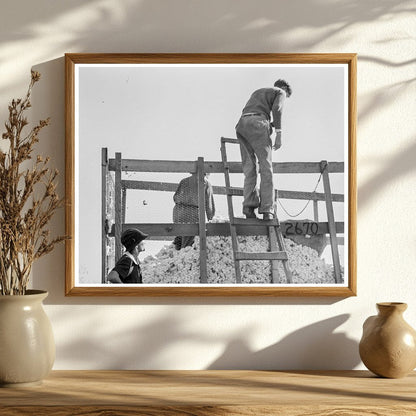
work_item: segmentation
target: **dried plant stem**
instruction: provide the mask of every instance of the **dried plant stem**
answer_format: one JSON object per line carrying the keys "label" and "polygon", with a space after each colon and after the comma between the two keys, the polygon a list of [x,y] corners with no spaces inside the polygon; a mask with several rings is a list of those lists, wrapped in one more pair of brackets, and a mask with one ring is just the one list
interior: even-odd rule
{"label": "dried plant stem", "polygon": [[40,131],[49,124],[50,119],[42,120],[29,131],[27,135],[23,137],[23,131],[28,122],[24,114],[27,109],[31,107],[30,99],[33,86],[41,78],[38,72],[32,71],[31,79],[26,96],[22,99],[13,100],[9,106],[9,117],[5,124],[6,132],[2,134],[2,139],[9,142],[8,152],[0,151],[0,295],[19,295],[24,294],[28,285],[32,265],[35,260],[53,250],[55,245],[65,239],[65,235],[51,239],[46,227],[57,209],[63,205],[63,199],[59,198],[56,192],[56,181],[58,174],[56,170],[52,172],[48,166],[49,160],[38,155],[31,168],[23,169],[22,165],[32,159],[34,145],[39,141],[38,136]]}

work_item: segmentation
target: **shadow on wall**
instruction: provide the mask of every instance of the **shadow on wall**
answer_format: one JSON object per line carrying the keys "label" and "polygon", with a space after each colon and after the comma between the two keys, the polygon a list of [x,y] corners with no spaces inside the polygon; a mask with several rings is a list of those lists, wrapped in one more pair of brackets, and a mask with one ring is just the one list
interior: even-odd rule
{"label": "shadow on wall", "polygon": [[[62,40],[69,47],[80,47],[79,52],[93,47],[96,52],[98,48],[116,52],[128,48],[131,53],[130,41],[133,33],[139,35],[137,47],[158,47],[172,51],[170,42],[174,41],[176,46],[181,35],[185,40],[184,47],[192,42],[199,47],[205,39],[209,42],[210,51],[219,47],[228,49],[253,48],[258,51],[259,39],[279,41],[278,47],[288,45],[297,51],[299,46],[304,50],[352,25],[362,22],[372,22],[386,15],[414,12],[411,1],[407,0],[380,0],[376,2],[369,0],[357,0],[346,2],[339,2],[333,7],[328,7],[327,3],[317,0],[309,0],[306,6],[304,0],[263,0],[261,7],[251,1],[240,1],[237,7],[233,1],[214,0],[210,2],[183,0],[176,0],[173,9],[167,0],[155,0],[151,2],[127,0],[118,4],[102,0],[90,0],[87,5],[84,0],[73,0],[69,2],[55,2],[48,0],[38,0],[35,7],[22,8],[18,3],[7,7],[7,11],[12,15],[14,6],[22,29],[19,33],[19,40],[32,39],[37,36],[41,36],[46,27],[58,23],[62,25],[73,19],[77,19],[77,25],[65,31],[66,35],[59,43],[53,42],[62,48]],[[15,21],[6,15],[2,22],[2,43],[16,40]],[[278,38],[283,34],[287,34],[297,27],[306,29],[327,28],[316,37]],[[252,34],[252,39],[244,39],[243,46],[241,41],[247,34]],[[190,30],[200,34],[189,38]],[[117,31],[118,36],[105,37]],[[217,36],[213,38],[213,29]],[[211,43],[217,39],[217,44]],[[175,36],[170,36],[175,31]]]}
{"label": "shadow on wall", "polygon": [[[149,319],[142,325],[123,327],[123,322],[132,319],[128,311],[123,320],[123,312],[113,314],[105,321],[107,329],[102,327],[103,316],[90,315],[90,319],[85,320],[77,319],[82,313],[82,309],[75,311],[76,319],[71,312],[72,317],[59,311],[56,316],[60,328],[64,327],[72,332],[71,342],[65,343],[65,336],[56,337],[62,344],[57,343],[57,358],[61,363],[73,366],[75,362],[80,368],[87,369],[104,368],[111,370],[168,368],[178,361],[179,357],[175,357],[170,351],[185,343],[191,342],[205,343],[209,344],[213,342],[212,337],[184,328],[182,322],[170,312],[157,318]],[[108,335],[107,328],[115,328],[110,338]],[[79,321],[76,328],[71,328],[75,321]],[[136,322],[140,322],[139,314]]]}
{"label": "shadow on wall", "polygon": [[[198,328],[190,327],[180,312],[176,314],[168,311],[155,317],[141,316],[136,309],[131,309],[127,306],[118,308],[116,312],[110,312],[103,307],[102,313],[92,313],[82,306],[78,308],[72,305],[69,313],[61,308],[53,315],[58,328],[65,332],[56,335],[57,349],[57,358],[63,367],[77,364],[79,369],[99,369],[104,367],[109,370],[139,369],[143,370],[161,368],[165,369],[180,368],[192,368],[197,362],[198,368],[205,361],[204,357],[209,356],[213,344],[226,342],[217,336]],[[136,325],[131,325],[132,318],[136,320]],[[84,316],[89,313],[88,319],[79,319]],[[194,351],[195,356],[191,355],[190,351]],[[109,329],[112,329],[109,337]],[[136,318],[132,317],[133,312]]]}
{"label": "shadow on wall", "polygon": [[[307,326],[294,332],[275,344],[261,350],[255,351],[249,348],[251,330],[246,327],[246,336],[231,339],[226,336],[222,339],[215,335],[186,326],[181,318],[168,313],[146,321],[143,326],[129,327],[123,328],[122,313],[114,314],[114,323],[111,317],[106,322],[108,326],[118,328],[110,338],[102,324],[102,317],[97,316],[87,321],[74,319],[74,315],[83,314],[82,309],[67,314],[63,311],[57,312],[56,317],[60,323],[59,327],[73,334],[69,343],[65,343],[65,336],[57,337],[61,344],[57,343],[57,357],[63,367],[68,363],[76,363],[81,368],[95,369],[105,365],[105,369],[148,369],[163,368],[167,369],[192,368],[197,362],[199,367],[213,355],[212,345],[225,345],[224,352],[204,368],[209,370],[234,369],[271,370],[352,369],[360,363],[357,342],[349,338],[343,332],[335,333],[336,329],[349,319],[350,314],[343,314]],[[194,357],[189,351],[194,351]],[[101,322],[94,322],[95,318]]]}
{"label": "shadow on wall", "polygon": [[380,171],[376,173],[365,183],[359,187],[358,198],[360,202],[360,207],[363,207],[373,200],[386,187],[392,182],[396,181],[400,178],[412,172],[416,169],[415,160],[416,162],[416,142],[414,137],[414,143],[398,152],[387,160],[381,163]]}
{"label": "shadow on wall", "polygon": [[[57,169],[59,173],[57,180],[58,184],[57,189],[59,195],[64,197],[65,193],[65,97],[64,57],[32,67],[32,69],[41,73],[41,79],[34,88],[31,101],[32,105],[31,119],[33,123],[51,116],[51,124],[42,131],[34,153],[35,157],[39,154],[51,157],[49,165],[52,170]],[[53,252],[35,261],[32,268],[32,275],[33,287],[40,287],[49,292],[49,298],[56,297],[62,299],[64,294],[65,272],[65,257],[64,242],[56,245]],[[65,234],[65,208],[63,207],[56,211],[47,227],[51,231],[51,237]]]}
{"label": "shadow on wall", "polygon": [[323,370],[352,369],[360,363],[358,351],[358,343],[354,340],[349,338],[343,333],[335,333],[336,328],[348,320],[350,315],[343,314],[313,324],[300,329],[287,336],[277,343],[258,351],[251,350],[246,339],[236,339],[229,342],[222,355],[206,369],[252,369],[265,370],[269,369],[282,370],[298,369],[307,370],[319,369]]}

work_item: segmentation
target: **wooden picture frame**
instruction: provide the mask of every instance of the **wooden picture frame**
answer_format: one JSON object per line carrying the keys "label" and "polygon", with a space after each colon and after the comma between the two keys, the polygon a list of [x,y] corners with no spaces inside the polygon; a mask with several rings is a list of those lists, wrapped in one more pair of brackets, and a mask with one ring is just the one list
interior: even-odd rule
{"label": "wooden picture frame", "polygon": [[[65,54],[66,110],[66,234],[71,237],[66,241],[66,276],[65,293],[69,296],[319,296],[345,297],[356,294],[356,54],[71,54]],[[296,233],[306,245],[311,240],[329,241],[334,279],[334,283],[294,283],[289,270],[284,283],[273,274],[277,260],[269,261],[272,277],[270,283],[254,283],[238,276],[243,255],[234,249],[235,283],[213,284],[209,282],[207,243],[212,236],[233,237],[233,233],[254,236],[254,231],[247,231],[247,221],[254,221],[259,233],[269,237],[272,252],[281,250],[279,236],[271,237],[271,223],[237,218],[235,224],[208,222],[205,217],[204,174],[225,175],[224,186],[213,186],[214,196],[226,199],[229,207],[234,196],[242,196],[242,189],[227,183],[227,177],[242,177],[241,159],[228,160],[226,146],[239,142],[231,133],[212,138],[219,157],[212,160],[204,158],[204,146],[193,159],[182,160],[164,153],[158,132],[165,135],[169,147],[177,132],[187,132],[189,120],[204,126],[201,135],[218,121],[234,129],[245,103],[231,94],[243,94],[247,100],[253,90],[245,75],[249,73],[254,87],[273,87],[260,76],[274,70],[278,79],[280,73],[294,75],[293,98],[297,93],[296,110],[292,106],[292,126],[301,126],[303,138],[295,138],[287,145],[306,152],[299,152],[299,160],[273,161],[273,171],[280,178],[299,172],[320,177],[315,188],[299,191],[278,188],[279,200],[296,199],[307,205],[313,201],[314,220],[281,220],[280,229],[284,236],[296,242]],[[109,270],[109,241],[113,244],[114,260],[121,254],[120,234],[129,226],[150,234],[149,240],[152,244],[162,237],[172,240],[175,235],[197,235],[200,255],[198,283],[182,283],[178,274],[179,283],[106,285],[106,275]],[[126,219],[126,189],[149,189],[160,192],[175,192],[174,184],[168,182],[130,180],[126,175],[130,172],[155,172],[195,173],[198,181],[199,220],[190,224],[179,224],[166,221],[147,223],[143,221],[129,223]],[[137,127],[147,123],[155,127],[154,136],[146,139],[154,142],[161,157],[148,159],[128,154],[140,155],[141,138],[131,136],[130,124]],[[315,137],[317,129],[328,135],[332,131],[338,132],[337,137],[326,138],[318,157],[308,160],[310,141]],[[137,91],[134,87],[136,81],[124,73],[119,80],[117,72],[128,68],[136,74],[141,86]],[[170,92],[170,85],[179,84],[182,79],[188,83],[181,94]],[[331,191],[331,177],[338,174],[339,186],[343,193]],[[318,219],[318,201],[325,205],[325,220]],[[342,221],[336,220],[333,206],[339,203]],[[342,156],[341,160],[330,160],[332,147]],[[270,259],[269,254],[248,255],[255,259]],[[234,106],[233,118],[226,118],[230,105]],[[188,139],[180,147],[184,150],[194,142]],[[163,106],[164,97],[171,104],[168,112]],[[113,219],[109,221],[109,199],[112,204]],[[209,103],[201,109],[201,94]],[[154,107],[149,113],[143,104],[147,102]],[[313,116],[309,115],[322,103],[322,108]],[[141,98],[142,106],[135,105],[137,96]],[[88,185],[90,177],[101,178],[101,183],[96,179]],[[339,251],[339,241],[344,241],[344,249]],[[218,87],[215,98],[210,93]],[[234,205],[232,213],[240,210]],[[343,254],[344,266],[339,263]],[[291,98],[284,105],[290,107]],[[124,87],[129,81],[133,87]],[[91,284],[87,279],[96,279]]]}

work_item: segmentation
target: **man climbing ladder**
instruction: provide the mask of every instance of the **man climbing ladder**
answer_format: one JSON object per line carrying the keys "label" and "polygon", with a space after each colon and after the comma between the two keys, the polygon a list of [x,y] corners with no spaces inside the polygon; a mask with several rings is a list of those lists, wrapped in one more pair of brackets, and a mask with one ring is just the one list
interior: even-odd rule
{"label": "man climbing ladder", "polygon": [[[240,147],[244,177],[244,190],[243,213],[247,218],[256,218],[254,210],[258,207],[259,214],[263,214],[263,219],[268,220],[273,218],[273,184],[272,151],[281,148],[281,117],[285,98],[290,96],[292,92],[291,88],[285,80],[279,79],[274,84],[274,88],[261,88],[253,92],[245,106],[236,128],[236,133]],[[260,170],[260,193],[257,187],[257,162]],[[271,136],[274,126],[276,134],[274,145],[272,146]],[[273,117],[273,121],[270,121],[270,113]]]}

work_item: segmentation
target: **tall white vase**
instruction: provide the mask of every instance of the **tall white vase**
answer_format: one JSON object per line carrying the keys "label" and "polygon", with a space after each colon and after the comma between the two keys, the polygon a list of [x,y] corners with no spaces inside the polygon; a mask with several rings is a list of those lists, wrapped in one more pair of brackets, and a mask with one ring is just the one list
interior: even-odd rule
{"label": "tall white vase", "polygon": [[25,295],[13,295],[0,296],[0,386],[9,387],[39,384],[48,374],[52,368],[55,358],[55,344],[51,324],[44,310],[42,302],[48,295],[47,291],[33,290],[28,290]]}

